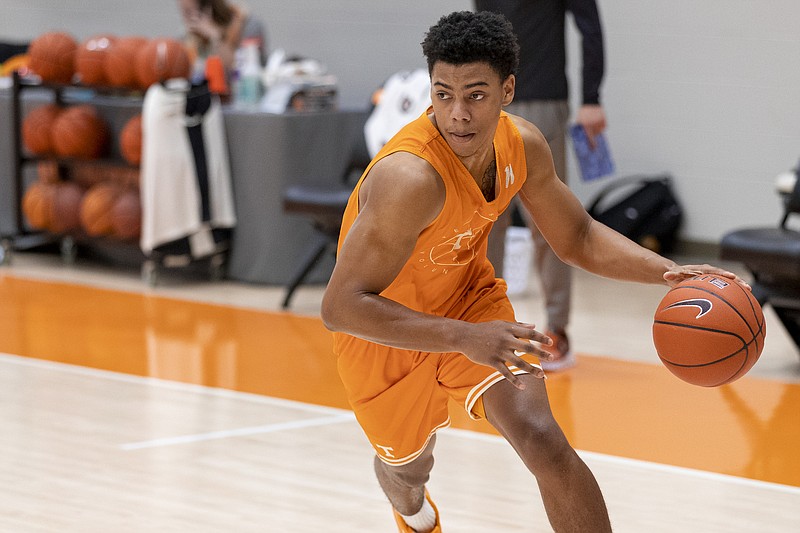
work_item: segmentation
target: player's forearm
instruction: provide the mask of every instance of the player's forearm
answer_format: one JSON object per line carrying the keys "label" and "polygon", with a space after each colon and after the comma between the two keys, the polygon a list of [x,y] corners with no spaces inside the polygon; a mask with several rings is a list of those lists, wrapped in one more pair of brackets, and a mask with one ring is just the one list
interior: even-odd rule
{"label": "player's forearm", "polygon": [[604,277],[621,280],[657,284],[666,284],[663,274],[675,266],[674,262],[640,246],[617,232],[598,222],[592,221],[586,230],[586,234],[574,255],[566,260],[572,264],[588,271]]}
{"label": "player's forearm", "polygon": [[321,314],[324,324],[332,331],[345,333],[377,343],[397,348],[430,352],[441,352],[460,351],[460,341],[466,337],[465,328],[470,327],[466,322],[427,314],[412,310],[398,303],[373,293],[361,293],[342,298],[326,294],[323,304]]}

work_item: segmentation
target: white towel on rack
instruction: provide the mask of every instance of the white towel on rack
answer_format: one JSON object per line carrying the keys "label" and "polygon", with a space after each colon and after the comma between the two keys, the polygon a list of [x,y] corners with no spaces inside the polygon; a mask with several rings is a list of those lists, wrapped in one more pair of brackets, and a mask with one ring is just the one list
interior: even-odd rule
{"label": "white towel on rack", "polygon": [[202,135],[205,148],[208,173],[211,220],[205,223],[201,219],[201,197],[194,158],[187,131],[187,118],[185,114],[187,91],[186,85],[176,87],[154,84],[148,90],[144,99],[142,115],[142,152],[140,186],[142,202],[142,226],[140,246],[148,256],[159,245],[187,237],[194,257],[204,257],[214,252],[213,238],[205,238],[212,228],[233,228],[236,224],[229,161],[223,116],[218,98],[213,97],[212,106],[202,117]]}

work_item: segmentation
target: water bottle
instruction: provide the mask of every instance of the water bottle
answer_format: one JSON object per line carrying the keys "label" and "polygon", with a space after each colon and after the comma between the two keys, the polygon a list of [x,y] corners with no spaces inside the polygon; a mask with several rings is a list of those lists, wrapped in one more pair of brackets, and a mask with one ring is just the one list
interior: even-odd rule
{"label": "water bottle", "polygon": [[236,90],[235,97],[236,105],[243,108],[250,109],[256,108],[262,96],[263,91],[262,80],[262,71],[260,59],[259,45],[257,40],[248,39],[243,42],[240,51],[241,55],[240,57],[241,61],[236,82]]}

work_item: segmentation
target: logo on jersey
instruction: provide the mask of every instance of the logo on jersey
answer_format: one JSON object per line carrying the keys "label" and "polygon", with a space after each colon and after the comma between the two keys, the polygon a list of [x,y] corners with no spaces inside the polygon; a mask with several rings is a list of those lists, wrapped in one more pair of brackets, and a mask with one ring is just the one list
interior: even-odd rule
{"label": "logo on jersey", "polygon": [[430,248],[421,250],[419,260],[425,269],[430,268],[432,272],[441,272],[446,274],[451,267],[465,266],[475,259],[478,245],[484,240],[487,226],[496,220],[496,214],[484,215],[476,211],[470,220],[459,228],[453,228],[451,235],[443,237],[441,242]]}
{"label": "logo on jersey", "polygon": [[483,233],[482,229],[474,230],[470,228],[465,231],[459,233],[442,243],[433,247],[430,251],[429,258],[434,265],[441,266],[457,266],[467,264],[473,260],[475,256],[475,252],[473,240]]}
{"label": "logo on jersey", "polygon": [[671,304],[663,309],[667,309],[683,307],[697,307],[699,311],[695,318],[698,319],[709,312],[710,312],[713,307],[712,302],[706,299],[687,299]]}
{"label": "logo on jersey", "polygon": [[508,189],[510,185],[514,184],[515,178],[512,166],[509,163],[505,168],[505,188]]}

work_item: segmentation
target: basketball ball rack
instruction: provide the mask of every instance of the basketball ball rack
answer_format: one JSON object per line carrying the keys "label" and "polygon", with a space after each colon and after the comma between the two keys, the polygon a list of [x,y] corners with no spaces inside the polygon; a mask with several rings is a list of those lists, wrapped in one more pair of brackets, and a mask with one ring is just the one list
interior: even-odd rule
{"label": "basketball ball rack", "polygon": [[[56,104],[64,104],[63,85],[46,85],[34,79],[23,77],[15,70],[12,74],[12,102],[13,174],[13,184],[12,198],[16,233],[11,235],[0,235],[0,264],[7,264],[11,262],[14,250],[30,250],[53,244],[60,241],[60,246],[62,257],[66,263],[73,263],[76,256],[75,241],[73,235],[64,235],[60,236],[48,232],[29,229],[25,223],[22,210],[22,199],[25,189],[25,185],[23,171],[26,164],[44,160],[45,158],[37,156],[27,155],[23,149],[21,137],[22,117],[22,90],[35,88],[52,90]],[[63,174],[61,166],[65,163],[59,161],[59,175]]]}
{"label": "basketball ball rack", "polygon": [[80,229],[63,233],[56,233],[45,230],[33,229],[26,223],[22,207],[22,199],[26,189],[25,167],[42,161],[55,161],[58,167],[59,180],[69,180],[69,168],[77,164],[84,165],[131,167],[135,166],[114,155],[94,160],[75,159],[45,155],[32,155],[24,149],[21,136],[23,117],[23,92],[29,90],[50,91],[55,104],[68,105],[75,103],[85,103],[89,99],[81,95],[81,91],[90,91],[94,95],[116,99],[125,98],[143,101],[143,94],[137,90],[111,87],[92,87],[73,84],[43,83],[39,78],[25,77],[14,71],[12,86],[13,165],[12,206],[15,225],[13,234],[0,234],[0,265],[12,263],[14,251],[26,251],[58,247],[63,263],[68,265],[75,264],[79,247],[92,255],[113,263],[140,267],[141,279],[150,286],[156,286],[161,269],[207,270],[209,279],[218,280],[223,279],[227,260],[229,239],[221,238],[214,253],[210,257],[194,258],[178,249],[155,250],[152,254],[145,254],[138,243],[101,236],[92,236]]}

